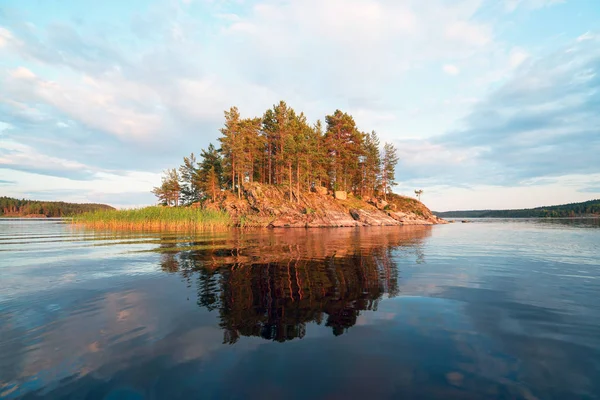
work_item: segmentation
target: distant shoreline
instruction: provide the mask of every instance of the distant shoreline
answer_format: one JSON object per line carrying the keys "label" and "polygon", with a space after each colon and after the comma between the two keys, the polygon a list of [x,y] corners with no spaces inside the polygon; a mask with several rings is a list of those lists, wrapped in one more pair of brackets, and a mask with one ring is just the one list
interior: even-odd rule
{"label": "distant shoreline", "polygon": [[538,218],[557,218],[600,217],[600,199],[596,199],[583,202],[565,204],[561,205],[547,206],[525,209],[489,210],[469,210],[459,211],[433,212],[436,216],[444,218]]}

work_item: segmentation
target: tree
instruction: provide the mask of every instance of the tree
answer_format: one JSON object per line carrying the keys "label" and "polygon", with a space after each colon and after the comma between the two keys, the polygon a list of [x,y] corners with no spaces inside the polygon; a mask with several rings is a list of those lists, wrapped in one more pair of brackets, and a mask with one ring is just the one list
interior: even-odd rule
{"label": "tree", "polygon": [[362,164],[362,184],[361,189],[363,195],[374,196],[377,194],[381,185],[381,166],[380,141],[375,131],[372,131],[371,134],[365,134],[363,145],[364,150],[363,151],[364,156]]}
{"label": "tree", "polygon": [[268,163],[268,184],[282,184],[285,180],[285,172],[288,166],[286,158],[286,147],[288,144],[288,139],[291,129],[291,124],[295,117],[295,112],[284,101],[280,101],[277,105],[274,105],[272,109],[267,110],[263,116],[262,121],[262,129],[267,149]]}
{"label": "tree", "polygon": [[333,190],[343,190],[347,191],[352,188],[352,176],[356,175],[358,171],[360,162],[359,158],[362,153],[362,141],[363,137],[356,127],[354,120],[349,114],[336,110],[334,114],[326,116],[327,129],[325,135],[324,141],[330,158],[329,173],[331,181],[331,186]]}
{"label": "tree", "polygon": [[176,170],[166,170],[161,186],[153,191],[164,205],[188,205],[208,199],[215,201],[222,189],[228,189],[241,198],[244,185],[248,182],[258,181],[264,183],[284,185],[289,189],[289,200],[300,202],[302,193],[310,190],[317,185],[367,196],[387,195],[395,184],[395,170],[398,160],[396,150],[392,144],[385,144],[382,152],[376,132],[366,133],[359,131],[352,116],[339,110],[325,117],[325,129],[319,120],[312,126],[302,112],[298,114],[284,102],[280,101],[264,113],[262,118],[241,118],[239,111],[235,106],[224,112],[225,122],[220,131],[222,136],[218,139],[222,147],[218,150],[211,143],[207,150],[202,150],[202,161],[197,161],[193,153],[183,159],[178,176]]}
{"label": "tree", "polygon": [[284,147],[287,155],[288,179],[290,195],[290,201],[292,200],[293,184],[293,180],[292,168],[295,172],[296,194],[296,200],[299,204],[301,189],[301,185],[310,167],[303,162],[313,149],[314,132],[308,123],[303,113],[298,114],[292,113],[290,122],[289,133]]}
{"label": "tree", "polygon": [[[221,149],[224,156],[224,169],[226,174],[230,177],[229,184],[230,188],[234,193],[237,188],[238,197],[241,197],[241,183],[238,174],[239,168],[238,163],[242,149],[239,132],[240,130],[240,114],[237,107],[231,107],[229,111],[225,111],[225,127],[220,129],[223,136],[218,140],[221,142]],[[237,185],[236,184],[236,176],[238,176]]]}
{"label": "tree", "polygon": [[176,169],[174,168],[165,171],[162,179],[162,183],[160,187],[155,187],[152,192],[155,194],[161,203],[167,206],[175,206],[179,205],[180,193],[181,188],[179,181],[179,176]]}
{"label": "tree", "polygon": [[221,189],[223,182],[223,171],[221,155],[219,150],[211,143],[206,150],[202,150],[201,154],[202,160],[199,165],[198,174],[199,187],[204,198],[210,197],[214,203],[216,198]]}
{"label": "tree", "polygon": [[307,145],[306,160],[306,166],[308,173],[308,177],[309,181],[308,185],[309,189],[313,185],[322,186],[327,175],[327,167],[328,155],[326,149],[322,124],[320,120],[317,121],[312,128],[310,135],[312,137]]}
{"label": "tree", "polygon": [[201,201],[201,196],[199,184],[198,169],[195,156],[192,152],[189,157],[184,157],[183,163],[179,168],[179,172],[181,180],[181,202],[186,205],[189,205]]}
{"label": "tree", "polygon": [[384,197],[387,201],[387,194],[391,192],[391,188],[397,184],[395,181],[395,168],[399,160],[397,155],[397,151],[393,144],[389,143],[385,143],[383,152],[382,163],[382,180],[384,195]]}
{"label": "tree", "polygon": [[260,163],[260,156],[264,148],[264,138],[260,135],[262,120],[259,118],[248,118],[240,121],[240,131],[239,131],[241,147],[241,153],[239,154],[238,171],[239,181],[242,182],[248,181],[250,182],[254,181],[255,173],[258,172],[257,167]]}
{"label": "tree", "polygon": [[421,189],[419,190],[415,190],[415,194],[416,194],[418,200],[421,201],[421,196],[423,192],[423,190]]}

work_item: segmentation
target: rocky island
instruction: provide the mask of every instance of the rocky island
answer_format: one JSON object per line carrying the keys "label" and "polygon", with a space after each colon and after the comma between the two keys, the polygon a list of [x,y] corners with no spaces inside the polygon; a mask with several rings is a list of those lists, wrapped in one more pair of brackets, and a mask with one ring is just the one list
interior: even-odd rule
{"label": "rocky island", "polygon": [[242,199],[230,193],[225,195],[218,201],[208,203],[205,207],[209,209],[226,211],[238,225],[262,227],[337,227],[427,225],[446,223],[443,219],[437,217],[424,205],[415,199],[394,194],[388,195],[386,200],[372,197],[360,198],[351,193],[342,191],[330,192],[324,187],[317,187],[313,191],[299,194],[297,199],[297,193],[292,194],[293,201],[289,201],[289,194],[285,187],[252,183],[245,185]]}
{"label": "rocky island", "polygon": [[418,200],[393,193],[392,188],[397,185],[396,168],[399,159],[393,143],[385,143],[382,147],[376,132],[365,133],[359,130],[352,116],[339,110],[325,117],[325,125],[319,120],[311,125],[303,113],[297,113],[282,100],[261,117],[243,118],[235,106],[226,111],[224,127],[220,129],[219,148],[211,144],[201,152],[199,161],[193,153],[183,159],[183,165],[165,171],[160,185],[153,190],[160,205],[137,210],[101,211],[82,215],[77,221],[100,228],[135,229],[203,230],[236,227],[340,227],[418,225],[445,223]]}

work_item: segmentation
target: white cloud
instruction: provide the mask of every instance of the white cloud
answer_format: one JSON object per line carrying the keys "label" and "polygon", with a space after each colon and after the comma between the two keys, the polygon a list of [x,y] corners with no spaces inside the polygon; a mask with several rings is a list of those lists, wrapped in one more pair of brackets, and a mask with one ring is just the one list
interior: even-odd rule
{"label": "white cloud", "polygon": [[34,79],[36,76],[33,72],[28,69],[24,67],[18,67],[18,68],[14,70],[10,73],[13,78],[19,79],[23,79],[27,80]]}
{"label": "white cloud", "polygon": [[433,185],[429,182],[416,180],[402,183],[398,191],[414,197],[413,190],[420,188],[424,189],[422,200],[427,206],[436,211],[443,211],[489,209],[512,209],[529,208],[586,201],[595,197],[600,197],[600,188],[595,192],[581,192],[577,190],[586,186],[583,181],[590,179],[589,175],[584,176],[566,176],[558,180],[551,182],[529,186],[516,186],[510,187],[489,185],[477,185],[470,187],[465,187],[449,185]]}
{"label": "white cloud", "polygon": [[513,48],[515,49],[512,49],[509,55],[509,64],[510,68],[515,68],[522,64],[525,60],[529,58],[529,54],[525,51],[523,49],[517,48]]}
{"label": "white cloud", "polygon": [[[40,153],[48,171],[64,166],[72,171],[89,169],[95,179],[123,190],[131,181],[115,182],[103,174],[101,157],[93,169],[84,157],[110,152],[115,143],[126,150],[111,158],[123,159],[125,172],[139,167],[141,161],[157,170],[176,164],[183,153],[198,150],[216,138],[226,108],[237,105],[244,116],[259,115],[282,98],[313,121],[339,108],[352,114],[362,130],[376,129],[383,141],[399,142],[405,168],[426,170],[429,175],[466,168],[476,172],[488,148],[468,146],[458,149],[436,143],[433,136],[456,128],[461,118],[495,85],[504,83],[510,76],[528,68],[536,59],[535,46],[524,49],[517,43],[502,43],[502,32],[508,27],[485,13],[498,8],[498,3],[475,0],[432,1],[360,0],[265,0],[254,2],[205,0],[183,8],[180,1],[157,4],[154,14],[142,15],[136,26],[136,40],[128,40],[129,30],[93,34],[98,26],[91,22],[84,28],[71,26],[66,18],[52,27],[31,29],[17,24],[0,29],[1,51],[21,68],[0,71],[0,117],[13,126],[6,135],[37,147],[22,150],[33,155],[21,163],[29,165]],[[551,77],[541,74],[521,78],[513,91],[548,93]],[[70,157],[64,147],[44,146],[68,135],[81,151]],[[506,1],[507,8],[536,8],[555,2],[535,0]],[[151,147],[164,152],[167,146],[179,146],[181,155],[160,156],[143,151]],[[593,81],[593,71],[581,71],[570,78],[573,84]],[[466,79],[445,80],[449,87],[430,83],[442,74],[460,75]],[[540,113],[557,104],[546,104],[526,109]],[[595,36],[590,33],[580,36],[578,43],[586,43]],[[421,143],[407,143],[407,137],[432,139]],[[193,12],[202,11],[202,23]],[[53,134],[38,133],[47,127]]]}
{"label": "white cloud", "polygon": [[7,46],[9,43],[13,38],[11,32],[5,28],[4,28],[0,26],[0,48]]}
{"label": "white cloud", "polygon": [[442,69],[443,69],[444,72],[449,75],[458,75],[460,72],[459,68],[454,65],[450,64],[445,64]]}
{"label": "white cloud", "polygon": [[19,143],[4,141],[2,147],[3,151],[0,155],[0,167],[5,168],[13,168],[26,171],[51,171],[55,174],[78,175],[88,175],[93,173],[89,167],[81,163],[70,160],[62,159],[39,153],[30,147]]}
{"label": "white cloud", "polygon": [[589,40],[591,40],[597,38],[597,35],[594,34],[588,31],[588,32],[585,33],[579,36],[577,39],[578,42]]}
{"label": "white cloud", "polygon": [[[98,77],[83,76],[79,79],[67,79],[60,81],[52,81],[38,77],[26,68],[21,67],[11,72],[11,79],[6,82],[7,90],[6,94],[17,101],[29,101],[42,102],[53,107],[71,118],[81,122],[85,125],[117,136],[124,140],[149,139],[165,127],[164,116],[156,112],[155,106],[160,105],[160,100],[151,88],[124,79],[118,74],[109,77],[105,75]],[[143,108],[131,106],[135,104],[144,104]]]}
{"label": "white cloud", "polygon": [[520,8],[537,9],[545,7],[562,3],[565,3],[565,0],[504,0],[505,9],[509,12],[512,12]]}
{"label": "white cloud", "polygon": [[482,24],[476,24],[465,21],[457,21],[448,25],[445,30],[445,34],[449,39],[456,40],[475,46],[482,46],[487,44],[492,40],[490,27]]}

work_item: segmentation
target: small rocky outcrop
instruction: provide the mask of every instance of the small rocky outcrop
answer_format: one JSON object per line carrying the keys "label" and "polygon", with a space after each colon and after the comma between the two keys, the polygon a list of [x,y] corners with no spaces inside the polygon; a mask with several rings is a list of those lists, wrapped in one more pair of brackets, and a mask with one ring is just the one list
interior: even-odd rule
{"label": "small rocky outcrop", "polygon": [[314,192],[320,195],[322,195],[324,196],[328,194],[328,189],[325,187],[321,186],[317,186],[314,188]]}
{"label": "small rocky outcrop", "polygon": [[326,188],[315,187],[312,192],[297,193],[294,189],[290,194],[289,188],[283,186],[263,185],[256,183],[246,183],[239,196],[227,191],[217,202],[207,204],[206,208],[225,210],[237,220],[240,226],[253,227],[343,227],[376,226],[424,225],[445,223],[447,222],[433,215],[429,209],[415,199],[396,195],[389,195],[386,200],[373,198],[362,200],[344,192],[337,191],[330,195]]}
{"label": "small rocky outcrop", "polygon": [[343,191],[335,191],[335,199],[338,200],[347,200],[348,197],[347,192]]}

